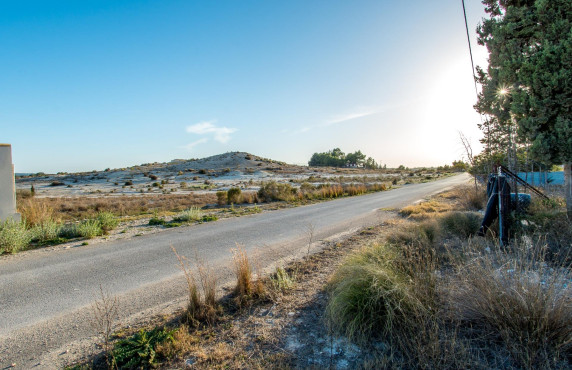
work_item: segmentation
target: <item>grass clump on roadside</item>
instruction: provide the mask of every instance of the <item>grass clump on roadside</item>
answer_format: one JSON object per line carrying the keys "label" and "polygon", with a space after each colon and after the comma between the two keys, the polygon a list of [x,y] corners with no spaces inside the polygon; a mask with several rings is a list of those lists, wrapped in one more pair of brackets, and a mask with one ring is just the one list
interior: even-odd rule
{"label": "grass clump on roadside", "polygon": [[192,207],[180,213],[176,216],[173,219],[174,222],[193,222],[200,221],[202,218],[203,214],[199,207]]}
{"label": "grass clump on roadside", "polygon": [[209,326],[215,323],[220,313],[220,307],[216,301],[217,280],[210,268],[208,264],[195,255],[195,264],[198,274],[199,285],[192,271],[187,258],[178,254],[175,248],[171,248],[177,259],[180,268],[184,275],[187,284],[188,292],[188,302],[186,311],[184,315],[184,320],[190,327],[195,328],[205,325]]}
{"label": "grass clump on roadside", "polygon": [[104,235],[108,233],[119,225],[119,221],[113,213],[105,211],[103,212],[99,212],[96,217],[96,220]]}
{"label": "grass clump on roadside", "polygon": [[259,276],[255,281],[254,277],[253,268],[245,249],[241,246],[237,244],[237,248],[232,250],[233,258],[234,270],[237,282],[234,290],[235,300],[239,307],[240,307],[247,303],[253,299],[262,297],[264,293],[264,285]]}
{"label": "grass clump on roadside", "polygon": [[[353,255],[339,268],[330,283],[330,288],[331,299],[327,308],[327,314],[334,329],[349,338],[362,343],[372,337],[406,329],[410,318],[422,314],[429,309],[422,298],[417,295],[415,286],[418,282],[411,282],[427,271],[426,266],[421,266],[419,260],[408,261],[405,255],[396,247],[388,243],[383,243],[368,247]],[[415,262],[415,266],[407,266],[411,262]],[[413,271],[418,267],[419,271]]]}

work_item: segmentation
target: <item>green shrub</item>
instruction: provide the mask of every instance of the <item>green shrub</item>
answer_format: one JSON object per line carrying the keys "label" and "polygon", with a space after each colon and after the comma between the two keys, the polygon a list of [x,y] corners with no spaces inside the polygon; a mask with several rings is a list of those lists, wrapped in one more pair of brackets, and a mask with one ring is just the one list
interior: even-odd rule
{"label": "green shrub", "polygon": [[103,234],[103,231],[100,224],[97,220],[93,219],[88,219],[90,220],[85,220],[75,225],[75,235],[81,237],[90,239]]}
{"label": "green shrub", "polygon": [[104,234],[106,234],[110,231],[114,229],[119,224],[119,220],[117,218],[113,213],[109,212],[101,212],[97,214],[96,219],[97,221],[100,225],[100,227]]}
{"label": "green shrub", "polygon": [[217,204],[220,206],[225,206],[223,205],[227,204],[227,192],[223,191],[220,191],[216,192],[217,200]]}
{"label": "green shrub", "polygon": [[0,254],[7,253],[14,253],[26,248],[29,244],[33,237],[32,233],[27,230],[25,223],[9,219],[5,221],[0,221]]}
{"label": "green shrub", "polygon": [[206,222],[217,221],[218,219],[219,218],[215,215],[204,215],[201,220],[202,222]]}
{"label": "green shrub", "polygon": [[156,350],[157,346],[167,341],[173,341],[173,335],[175,331],[170,331],[165,328],[161,329],[157,328],[150,331],[142,329],[138,332],[129,338],[118,341],[115,345],[113,351],[113,357],[118,368],[125,369],[134,369],[155,367],[158,361]]}
{"label": "green shrub", "polygon": [[294,199],[297,193],[297,189],[293,188],[290,184],[283,184],[272,181],[262,185],[258,192],[258,197],[268,202],[271,201],[290,201]]}
{"label": "green shrub", "polygon": [[165,225],[166,222],[164,218],[159,217],[157,213],[154,213],[153,217],[150,219],[148,224],[151,225]]}
{"label": "green shrub", "polygon": [[230,188],[227,192],[227,198],[228,204],[233,204],[238,203],[240,202],[241,190],[240,188],[234,187],[232,188]]}
{"label": "green shrub", "polygon": [[293,288],[295,284],[296,280],[296,276],[295,272],[289,273],[281,266],[277,266],[275,273],[270,279],[273,288],[278,291],[286,291]]}
{"label": "green shrub", "polygon": [[62,224],[52,219],[47,219],[33,226],[30,231],[32,235],[34,240],[42,243],[55,240],[59,238],[62,227]]}
{"label": "green shrub", "polygon": [[173,219],[174,222],[183,222],[200,221],[202,218],[202,211],[197,207],[192,207],[180,213],[175,217]]}

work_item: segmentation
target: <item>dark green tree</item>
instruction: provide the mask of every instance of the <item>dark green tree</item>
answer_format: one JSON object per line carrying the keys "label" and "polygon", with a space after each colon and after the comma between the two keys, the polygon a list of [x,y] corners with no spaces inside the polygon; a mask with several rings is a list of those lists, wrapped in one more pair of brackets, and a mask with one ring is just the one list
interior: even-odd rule
{"label": "dark green tree", "polygon": [[357,152],[347,154],[345,160],[346,158],[347,163],[351,165],[363,165],[365,161],[366,155],[361,152],[361,150],[355,151]]}
{"label": "dark green tree", "polygon": [[480,44],[485,45],[489,52],[489,63],[487,71],[479,71],[479,81],[483,87],[475,109],[489,117],[485,133],[485,143],[501,139],[498,145],[502,145],[502,138],[506,137],[514,147],[514,152],[518,151],[518,145],[528,146],[531,159],[547,164],[564,164],[565,184],[568,216],[572,219],[572,180],[571,176],[572,146],[572,0],[483,0],[489,17],[477,29]]}

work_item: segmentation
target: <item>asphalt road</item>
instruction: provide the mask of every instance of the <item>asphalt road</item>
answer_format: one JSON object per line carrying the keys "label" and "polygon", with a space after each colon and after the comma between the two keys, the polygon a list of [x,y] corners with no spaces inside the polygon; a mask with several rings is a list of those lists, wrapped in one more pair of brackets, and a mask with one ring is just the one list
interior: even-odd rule
{"label": "asphalt road", "polygon": [[315,230],[314,240],[323,239],[378,222],[383,216],[382,208],[400,207],[447,188],[468,181],[468,175],[464,174],[433,182],[404,186],[398,189],[315,204],[174,229],[131,239],[78,247],[49,253],[31,253],[22,258],[0,259],[0,370],[15,363],[17,368],[57,368],[57,363],[74,342],[93,340],[94,332],[89,323],[92,312],[91,308],[100,286],[119,298],[122,323],[152,312],[171,309],[185,298],[185,284],[171,248],[175,247],[180,255],[191,257],[196,254],[210,265],[221,283],[230,282],[232,276],[230,251],[238,242],[254,257],[261,268],[296,254],[305,253],[308,236],[307,225],[312,224]]}

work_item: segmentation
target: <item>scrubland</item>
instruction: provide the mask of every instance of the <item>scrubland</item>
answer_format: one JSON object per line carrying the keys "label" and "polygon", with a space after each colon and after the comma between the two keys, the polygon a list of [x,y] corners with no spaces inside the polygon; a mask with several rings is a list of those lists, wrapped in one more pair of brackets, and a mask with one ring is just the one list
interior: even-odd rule
{"label": "scrubland", "polygon": [[220,218],[241,216],[281,208],[389,189],[406,184],[430,181],[449,175],[449,172],[433,169],[369,170],[362,168],[312,168],[290,165],[243,153],[234,152],[202,159],[149,164],[128,168],[73,174],[62,173],[55,175],[37,174],[19,178],[17,182],[17,208],[22,216],[22,222],[0,222],[0,255],[41,247],[75,243],[87,244],[120,238],[127,238],[187,224],[214,221]]}

